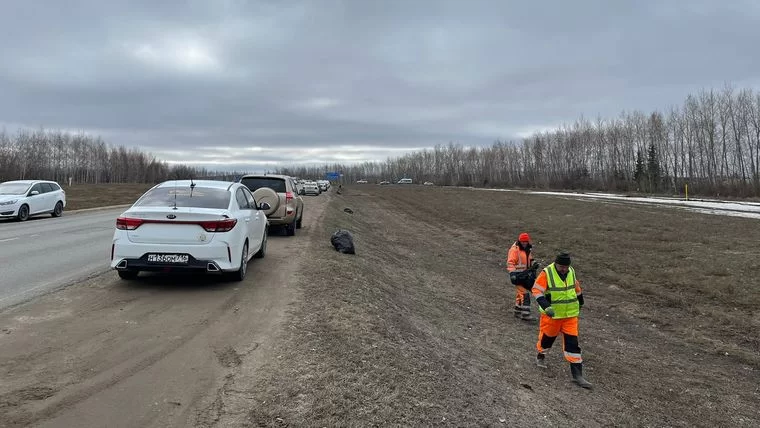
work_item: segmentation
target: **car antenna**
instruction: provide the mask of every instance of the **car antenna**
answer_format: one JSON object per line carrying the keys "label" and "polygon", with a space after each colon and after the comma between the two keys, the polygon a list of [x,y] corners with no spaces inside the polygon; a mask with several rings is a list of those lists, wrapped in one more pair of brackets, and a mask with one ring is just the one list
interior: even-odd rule
{"label": "car antenna", "polygon": [[177,180],[175,177],[174,192],[174,205],[173,210],[177,210]]}

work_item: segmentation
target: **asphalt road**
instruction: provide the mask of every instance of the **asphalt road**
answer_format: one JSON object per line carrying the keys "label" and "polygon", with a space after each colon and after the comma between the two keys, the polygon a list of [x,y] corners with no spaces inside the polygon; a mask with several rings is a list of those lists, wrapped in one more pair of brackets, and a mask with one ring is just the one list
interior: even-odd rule
{"label": "asphalt road", "polygon": [[67,213],[58,219],[47,216],[34,217],[25,222],[8,221],[4,220],[0,221],[0,309],[28,300],[53,289],[65,286],[73,282],[109,270],[110,249],[116,218],[125,208],[114,209]]}

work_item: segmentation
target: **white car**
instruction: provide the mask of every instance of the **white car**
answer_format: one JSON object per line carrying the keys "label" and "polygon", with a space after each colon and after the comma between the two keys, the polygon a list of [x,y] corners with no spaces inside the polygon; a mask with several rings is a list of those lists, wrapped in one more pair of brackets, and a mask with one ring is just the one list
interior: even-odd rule
{"label": "white car", "polygon": [[249,189],[244,184],[221,181],[211,181],[173,180],[156,185],[145,193],[128,209],[117,218],[112,246],[110,267],[115,268],[122,279],[134,279],[142,271],[158,271],[162,272],[191,271],[225,274],[235,280],[242,281],[245,277],[249,260],[253,257],[263,258],[266,252],[269,223],[264,212],[271,208],[267,202],[257,203]]}
{"label": "white car", "polygon": [[317,183],[312,181],[309,181],[304,183],[303,188],[306,195],[320,195],[321,191]]}
{"label": "white car", "polygon": [[39,180],[17,180],[0,183],[0,218],[16,218],[20,221],[25,221],[31,216],[43,214],[50,214],[54,217],[60,217],[66,205],[66,194],[59,184],[53,181]]}

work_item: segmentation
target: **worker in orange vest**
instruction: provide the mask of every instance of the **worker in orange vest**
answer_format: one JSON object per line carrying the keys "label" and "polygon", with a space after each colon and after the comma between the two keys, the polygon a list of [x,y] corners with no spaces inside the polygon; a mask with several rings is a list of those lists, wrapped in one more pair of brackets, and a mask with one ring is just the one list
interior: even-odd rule
{"label": "worker in orange vest", "polygon": [[564,357],[571,365],[571,372],[574,382],[580,386],[588,389],[592,388],[592,384],[583,377],[583,362],[578,339],[578,324],[580,309],[584,305],[584,300],[580,284],[576,277],[574,268],[570,267],[571,261],[570,255],[566,253],[559,253],[552,264],[543,269],[536,279],[532,289],[532,293],[538,303],[541,314],[538,339],[536,346],[538,352],[536,360],[538,367],[546,368],[545,354],[552,346],[558,335],[562,332],[563,340]]}
{"label": "worker in orange vest", "polygon": [[506,261],[511,283],[515,286],[515,297],[514,316],[523,320],[530,321],[534,320],[531,314],[530,306],[531,302],[530,295],[530,291],[536,278],[537,263],[533,260],[531,239],[528,233],[523,232],[509,249]]}

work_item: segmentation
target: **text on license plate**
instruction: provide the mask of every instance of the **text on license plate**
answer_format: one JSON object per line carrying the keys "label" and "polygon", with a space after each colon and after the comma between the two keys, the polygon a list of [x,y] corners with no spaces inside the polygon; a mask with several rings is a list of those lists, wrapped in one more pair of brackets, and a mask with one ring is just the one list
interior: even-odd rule
{"label": "text on license plate", "polygon": [[175,263],[179,264],[188,262],[188,255],[184,254],[148,254],[148,262],[169,263]]}

